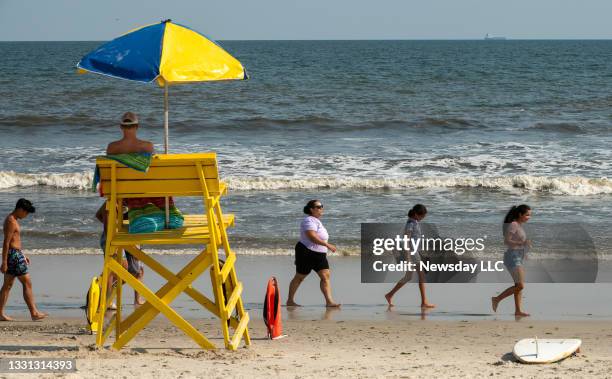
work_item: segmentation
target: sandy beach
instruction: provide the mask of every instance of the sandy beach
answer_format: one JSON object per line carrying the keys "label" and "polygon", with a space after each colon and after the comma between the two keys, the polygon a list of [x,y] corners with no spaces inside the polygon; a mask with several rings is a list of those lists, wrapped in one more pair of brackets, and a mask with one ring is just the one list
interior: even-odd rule
{"label": "sandy beach", "polygon": [[[289,337],[274,341],[264,339],[265,329],[261,319],[251,323],[252,346],[233,352],[222,349],[204,352],[164,320],[158,319],[123,350],[95,349],[93,336],[86,333],[81,319],[64,318],[37,322],[17,322],[0,324],[0,357],[33,357],[76,358],[78,372],[65,377],[106,378],[129,377],[270,377],[297,378],[334,377],[389,377],[406,378],[429,377],[534,377],[545,378],[568,377],[598,378],[612,375],[612,332],[609,322],[590,321],[582,322],[567,321],[551,322],[522,320],[516,321],[352,321],[290,320],[285,322],[284,331]],[[525,365],[515,362],[511,354],[513,345],[520,338],[534,336],[543,338],[564,337],[580,337],[583,341],[582,352],[554,365]],[[216,324],[210,321],[194,321],[198,329],[207,330],[216,344],[223,343]],[[0,377],[11,377],[1,373]]]}

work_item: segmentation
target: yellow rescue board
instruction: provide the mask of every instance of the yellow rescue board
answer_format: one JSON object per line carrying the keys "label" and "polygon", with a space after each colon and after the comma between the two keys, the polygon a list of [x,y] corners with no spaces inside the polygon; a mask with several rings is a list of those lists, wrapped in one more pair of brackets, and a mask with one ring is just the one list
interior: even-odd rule
{"label": "yellow rescue board", "polygon": [[98,317],[96,317],[97,311],[99,306],[100,296],[100,281],[99,277],[94,277],[91,282],[89,290],[87,294],[86,307],[86,316],[88,323],[88,329],[92,334],[96,334],[98,331]]}

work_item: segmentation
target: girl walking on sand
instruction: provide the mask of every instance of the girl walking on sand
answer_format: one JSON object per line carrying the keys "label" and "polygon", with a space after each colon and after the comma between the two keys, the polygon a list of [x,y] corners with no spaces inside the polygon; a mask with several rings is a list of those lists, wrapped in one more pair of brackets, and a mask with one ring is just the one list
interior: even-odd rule
{"label": "girl walking on sand", "polygon": [[[416,240],[423,237],[420,222],[427,216],[427,210],[425,206],[421,204],[416,204],[408,213],[408,219],[405,228],[404,234],[410,239]],[[427,301],[425,286],[426,281],[424,272],[420,269],[420,254],[417,247],[413,253],[406,256],[406,260],[411,261],[416,264],[418,276],[421,299],[421,308],[434,308],[435,306]],[[396,292],[412,279],[412,271],[407,271],[405,275],[385,296],[389,306],[390,307],[394,306],[392,299]]]}
{"label": "girl walking on sand", "polygon": [[504,243],[508,248],[504,254],[504,264],[512,276],[515,284],[505,290],[499,295],[491,298],[493,311],[496,312],[499,303],[507,297],[514,294],[515,306],[515,316],[530,316],[522,310],[522,291],[524,288],[524,274],[523,261],[532,242],[528,240],[522,225],[531,219],[531,208],[524,204],[511,207],[504,220],[503,229]]}

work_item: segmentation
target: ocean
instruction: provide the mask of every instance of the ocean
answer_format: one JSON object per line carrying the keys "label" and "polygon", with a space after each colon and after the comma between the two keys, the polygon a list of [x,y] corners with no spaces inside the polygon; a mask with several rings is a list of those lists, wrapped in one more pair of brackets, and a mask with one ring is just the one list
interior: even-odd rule
{"label": "ocean", "polygon": [[[237,223],[229,238],[239,255],[290,255],[297,238],[304,204],[310,199],[320,199],[325,206],[324,222],[341,255],[358,255],[361,222],[403,222],[410,206],[421,202],[429,208],[428,222],[469,226],[473,223],[500,225],[509,206],[525,202],[533,207],[533,222],[584,224],[593,235],[601,258],[612,256],[609,241],[612,222],[612,41],[228,41],[220,43],[243,63],[252,78],[247,81],[183,85],[170,88],[170,152],[216,151],[222,176],[230,185],[230,195],[223,200],[224,212],[236,213]],[[100,254],[97,241],[102,227],[93,217],[102,200],[90,190],[95,157],[103,154],[107,143],[120,138],[119,119],[126,110],[138,113],[141,120],[140,137],[155,142],[157,151],[163,151],[163,92],[159,87],[88,74],[77,75],[75,65],[81,57],[101,43],[97,42],[0,42],[2,61],[0,85],[0,213],[9,213],[19,196],[33,200],[38,212],[23,222],[25,250],[41,254]],[[202,205],[199,199],[179,199],[178,206],[189,213]]]}

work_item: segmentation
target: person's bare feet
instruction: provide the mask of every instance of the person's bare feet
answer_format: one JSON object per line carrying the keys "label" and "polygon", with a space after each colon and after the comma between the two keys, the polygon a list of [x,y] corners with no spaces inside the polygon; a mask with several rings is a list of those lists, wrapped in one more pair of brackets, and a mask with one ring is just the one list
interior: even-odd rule
{"label": "person's bare feet", "polygon": [[515,312],[515,316],[520,317],[528,317],[531,315],[528,313],[524,312],[520,311],[522,312]]}
{"label": "person's bare feet", "polygon": [[332,303],[327,303],[326,306],[328,308],[338,308],[342,305],[338,303],[330,302]]}
{"label": "person's bare feet", "polygon": [[429,303],[422,303],[421,306],[421,308],[426,309],[431,309],[436,307],[436,305]]}
{"label": "person's bare feet", "polygon": [[497,297],[493,297],[492,296],[491,301],[493,312],[497,313],[497,308],[499,303],[499,299],[498,301]]}
{"label": "person's bare feet", "polygon": [[299,307],[302,306],[298,304],[293,301],[287,301],[286,306],[290,306]]}
{"label": "person's bare feet", "polygon": [[395,305],[392,302],[392,294],[391,296],[388,292],[388,294],[385,294],[384,296],[389,306],[389,307],[393,307]]}
{"label": "person's bare feet", "polygon": [[6,315],[2,314],[1,316],[0,314],[0,321],[12,321],[14,320],[10,317]]}
{"label": "person's bare feet", "polygon": [[31,315],[31,319],[34,321],[38,321],[43,319],[47,317],[49,315],[47,314],[42,312],[38,312],[38,313]]}

